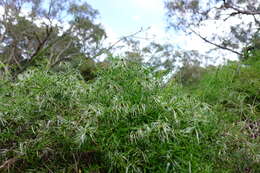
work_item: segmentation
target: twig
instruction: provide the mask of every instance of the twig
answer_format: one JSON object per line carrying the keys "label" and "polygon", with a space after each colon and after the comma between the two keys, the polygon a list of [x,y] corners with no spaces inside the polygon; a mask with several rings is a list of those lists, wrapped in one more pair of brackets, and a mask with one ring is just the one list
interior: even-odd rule
{"label": "twig", "polygon": [[14,163],[19,159],[15,158],[12,158],[7,160],[1,165],[0,166],[0,170],[3,169],[9,169],[13,164],[14,166]]}
{"label": "twig", "polygon": [[224,46],[214,43],[210,41],[206,38],[202,36],[198,33],[192,29],[190,29],[193,33],[199,37],[206,42],[217,47],[231,52],[236,54],[240,56],[242,56],[242,54],[236,51]]}
{"label": "twig", "polygon": [[[138,34],[143,31],[143,28],[140,29],[140,30],[136,32],[129,35],[123,37],[118,40],[110,46],[108,48],[104,48],[100,50],[97,54],[93,56],[93,60],[94,59],[99,56],[103,54],[105,52],[110,50],[114,47],[119,43],[125,39],[131,37],[132,37]],[[145,29],[147,30],[150,28]]]}
{"label": "twig", "polygon": [[250,15],[260,15],[260,11],[253,11],[243,10],[231,5],[228,3],[224,3],[224,7],[227,8],[229,8],[235,10],[236,12],[230,14],[233,15],[241,14]]}

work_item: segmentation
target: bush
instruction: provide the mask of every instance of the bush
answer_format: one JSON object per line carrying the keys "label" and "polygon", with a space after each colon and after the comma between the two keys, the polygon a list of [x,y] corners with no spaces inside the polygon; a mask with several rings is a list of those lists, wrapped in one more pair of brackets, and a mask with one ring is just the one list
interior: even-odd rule
{"label": "bush", "polygon": [[64,73],[54,73],[37,70],[32,70],[21,76],[17,82],[10,82],[0,89],[0,132],[0,160],[2,169],[17,172],[46,172],[50,171],[59,172],[87,172],[92,170],[100,172],[185,172],[189,171],[196,172],[209,172],[213,171],[218,148],[216,135],[218,131],[217,120],[209,105],[199,101],[182,92],[177,85],[170,87],[162,88],[160,80],[155,77],[149,68],[137,64],[114,60],[108,68],[97,72],[95,82],[85,83],[77,72],[71,71]]}
{"label": "bush", "polygon": [[[80,96],[84,89],[84,84],[77,79],[77,74],[50,74],[44,71],[32,70],[21,76],[17,82],[12,83],[10,82],[3,87],[0,92],[0,98],[1,102],[0,107],[1,112],[0,113],[0,139],[1,153],[0,158],[1,162],[8,159],[16,160],[14,170],[34,169],[38,167],[43,167],[48,168],[48,164],[54,167],[61,167],[65,164],[60,160],[72,160],[72,156],[71,153],[78,151],[74,138],[78,129],[75,123],[80,117],[81,111]],[[74,164],[73,162],[68,164]],[[8,164],[3,166],[8,166]]]}

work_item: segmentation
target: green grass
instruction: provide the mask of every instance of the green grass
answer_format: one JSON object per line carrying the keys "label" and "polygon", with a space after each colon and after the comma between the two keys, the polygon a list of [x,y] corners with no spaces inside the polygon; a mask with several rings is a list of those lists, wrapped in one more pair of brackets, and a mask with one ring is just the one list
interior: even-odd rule
{"label": "green grass", "polygon": [[[107,69],[98,71],[94,81],[86,83],[77,71],[71,70],[61,73],[48,72],[36,69],[26,72],[18,81],[5,83],[0,89],[0,167],[0,171],[9,172],[164,172],[244,172],[248,170],[255,173],[259,168],[259,137],[251,138],[247,129],[247,122],[257,122],[259,111],[255,103],[249,106],[245,95],[238,93],[243,93],[235,88],[241,88],[237,80],[243,78],[234,76],[232,81],[225,79],[230,77],[229,71],[233,71],[228,67],[218,70],[220,76],[216,77],[216,72],[208,73],[191,93],[176,83],[172,83],[163,88],[161,79],[157,77],[152,70],[139,64],[116,60],[112,60],[111,64]],[[246,95],[258,93],[257,88],[244,86]],[[221,98],[228,94],[227,101],[234,103],[236,107],[229,109]],[[248,118],[243,121],[241,111],[245,114],[248,113]],[[250,69],[244,73],[255,74]],[[256,109],[255,113],[252,109]]]}
{"label": "green grass", "polygon": [[259,130],[260,122],[260,55],[257,55],[244,62],[234,62],[210,71],[204,75],[199,83],[194,86],[185,88],[190,94],[198,99],[211,105],[212,110],[217,113],[219,120],[219,124],[222,130],[220,133],[222,136],[221,142],[224,148],[220,149],[221,155],[219,162],[221,163],[220,168],[224,167],[233,172],[260,172],[260,128]]}

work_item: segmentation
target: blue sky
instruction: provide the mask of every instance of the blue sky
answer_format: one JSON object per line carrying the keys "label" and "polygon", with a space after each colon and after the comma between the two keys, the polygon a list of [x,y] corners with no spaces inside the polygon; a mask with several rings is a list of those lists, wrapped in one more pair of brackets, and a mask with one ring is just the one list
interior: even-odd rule
{"label": "blue sky", "polygon": [[100,19],[104,26],[115,33],[119,36],[134,32],[140,29],[141,27],[146,28],[151,26],[158,32],[164,32],[166,24],[164,16],[164,5],[163,0],[91,0],[87,1],[92,5],[93,8],[97,9],[100,13]]}

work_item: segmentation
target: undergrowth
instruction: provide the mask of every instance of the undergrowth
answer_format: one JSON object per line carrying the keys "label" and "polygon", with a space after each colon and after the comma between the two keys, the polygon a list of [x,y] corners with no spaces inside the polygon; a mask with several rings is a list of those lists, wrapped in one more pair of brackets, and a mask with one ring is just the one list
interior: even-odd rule
{"label": "undergrowth", "polygon": [[[259,168],[259,136],[249,136],[257,133],[249,127],[259,122],[259,63],[255,63],[249,67],[241,67],[238,73],[234,73],[233,69],[237,70],[238,64],[232,64],[207,74],[201,81],[196,89],[193,88],[191,94],[179,85],[173,82],[163,88],[161,79],[156,76],[151,69],[132,62],[113,60],[110,66],[104,70],[99,70],[94,81],[85,83],[79,73],[73,70],[57,73],[34,69],[26,72],[15,82],[8,81],[0,87],[0,171],[9,172],[210,172],[229,172],[246,171],[257,172]],[[249,82],[243,82],[249,78],[256,84],[249,86]]]}
{"label": "undergrowth", "polygon": [[260,52],[254,56],[250,57],[247,61],[241,62],[231,62],[228,64],[205,73],[200,82],[193,86],[189,86],[185,88],[191,95],[200,100],[209,104],[214,112],[216,112],[219,119],[219,125],[222,129],[220,135],[222,136],[221,143],[223,147],[220,151],[219,165],[220,171],[223,167],[232,172],[260,172],[260,103]]}

